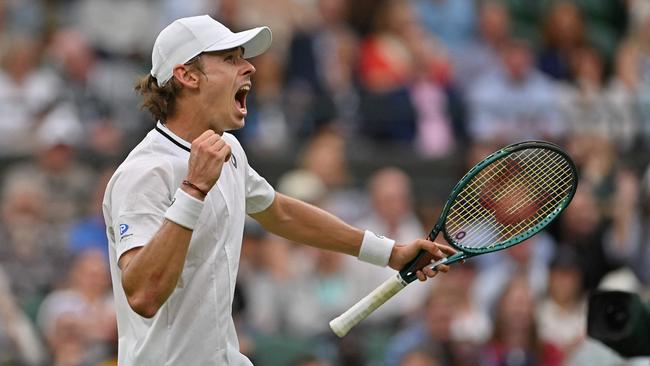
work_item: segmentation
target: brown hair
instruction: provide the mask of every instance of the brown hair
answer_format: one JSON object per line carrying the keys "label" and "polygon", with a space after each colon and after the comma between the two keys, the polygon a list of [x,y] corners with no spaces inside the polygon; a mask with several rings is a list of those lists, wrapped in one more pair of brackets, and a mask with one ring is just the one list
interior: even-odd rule
{"label": "brown hair", "polygon": [[[168,118],[174,114],[175,110],[175,105],[176,99],[182,89],[181,84],[173,77],[162,86],[158,86],[157,79],[153,76],[148,74],[138,79],[134,87],[137,92],[143,96],[143,100],[141,104],[141,109],[145,109],[149,111],[155,119],[164,123]],[[198,71],[203,72],[203,66],[200,60],[200,54],[184,64],[192,67]]]}

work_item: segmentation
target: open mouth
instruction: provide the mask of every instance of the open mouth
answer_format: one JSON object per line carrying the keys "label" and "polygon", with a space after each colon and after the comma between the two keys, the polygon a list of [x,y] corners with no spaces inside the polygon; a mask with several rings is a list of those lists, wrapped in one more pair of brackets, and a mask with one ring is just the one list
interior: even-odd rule
{"label": "open mouth", "polygon": [[248,84],[245,85],[241,86],[237,91],[234,98],[236,107],[241,113],[245,115],[247,111],[246,108],[246,97],[252,87]]}

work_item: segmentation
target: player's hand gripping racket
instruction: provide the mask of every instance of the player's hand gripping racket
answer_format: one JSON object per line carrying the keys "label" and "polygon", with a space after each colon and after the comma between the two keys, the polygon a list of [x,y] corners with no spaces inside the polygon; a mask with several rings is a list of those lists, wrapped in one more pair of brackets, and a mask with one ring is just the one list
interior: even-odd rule
{"label": "player's hand gripping racket", "polygon": [[440,232],[451,246],[457,249],[457,253],[432,263],[433,256],[423,250],[401,270],[344,313],[330,322],[330,327],[340,338],[348,333],[350,329],[364,319],[378,307],[416,279],[416,272],[428,265],[434,268],[440,264],[451,264],[475,256],[504,249],[519,243],[541,231],[567,207],[577,189],[577,171],[569,156],[556,145],[539,141],[530,141],[510,145],[490,155],[475,166],[457,183],[450,195],[435,226],[428,235],[429,240],[434,241]]}

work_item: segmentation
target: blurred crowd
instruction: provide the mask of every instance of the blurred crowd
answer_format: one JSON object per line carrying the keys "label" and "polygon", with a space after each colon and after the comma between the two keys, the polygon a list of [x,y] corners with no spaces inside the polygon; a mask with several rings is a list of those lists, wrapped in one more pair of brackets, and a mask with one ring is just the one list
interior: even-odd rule
{"label": "blurred crowd", "polygon": [[379,0],[4,0],[0,6],[0,365],[115,366],[116,326],[107,263],[107,243],[101,210],[104,188],[116,166],[154,123],[140,108],[133,87],[136,77],[149,71],[152,42],[163,27],[178,17],[209,13],[235,31],[258,25],[270,25],[274,38],[272,50],[252,60],[256,68],[245,128],[235,133],[249,153],[254,168],[268,176],[277,190],[331,211],[348,222],[406,243],[426,235],[452,186],[438,184],[435,192],[425,192],[427,181],[455,182],[468,168],[501,145],[536,138],[561,144],[573,157],[580,171],[580,186],[570,207],[548,230],[509,251],[473,259],[428,282],[411,285],[340,341],[329,331],[327,323],[383,281],[392,272],[349,257],[300,246],[265,232],[252,221],[246,225],[234,312],[242,350],[258,365],[332,366],[341,365],[438,366],[554,365],[621,364],[612,352],[586,337],[586,297],[594,289],[611,288],[643,293],[650,289],[650,62],[650,2],[645,0]]}

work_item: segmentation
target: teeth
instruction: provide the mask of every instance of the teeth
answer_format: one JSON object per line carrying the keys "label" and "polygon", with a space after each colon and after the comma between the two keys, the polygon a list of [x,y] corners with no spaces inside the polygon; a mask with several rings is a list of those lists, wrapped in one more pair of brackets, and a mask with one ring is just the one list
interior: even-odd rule
{"label": "teeth", "polygon": [[239,92],[246,92],[250,91],[250,87],[249,85],[246,85],[242,86],[239,90]]}

